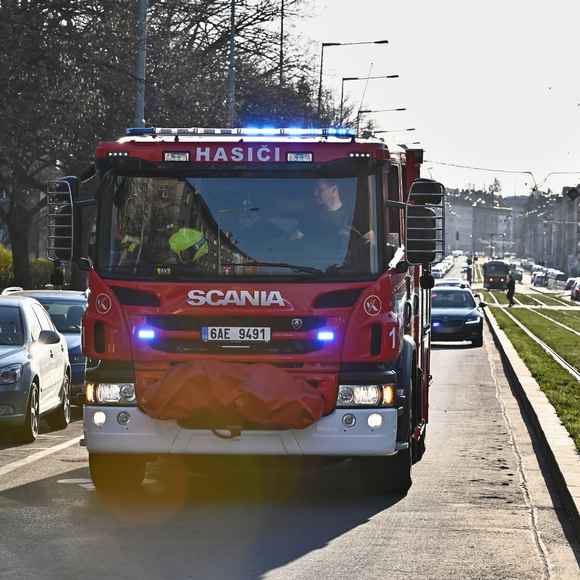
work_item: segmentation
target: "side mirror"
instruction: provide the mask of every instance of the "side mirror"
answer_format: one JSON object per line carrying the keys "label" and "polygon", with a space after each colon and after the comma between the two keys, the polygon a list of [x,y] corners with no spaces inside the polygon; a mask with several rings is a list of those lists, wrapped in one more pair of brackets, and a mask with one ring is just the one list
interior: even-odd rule
{"label": "side mirror", "polygon": [[409,263],[404,260],[400,260],[396,265],[393,270],[396,273],[403,274],[407,272],[409,268]]}
{"label": "side mirror", "polygon": [[56,332],[48,330],[44,330],[40,333],[38,341],[42,344],[48,345],[57,344],[60,342],[60,336]]}
{"label": "side mirror", "polygon": [[441,205],[442,203],[445,190],[444,186],[440,183],[430,179],[420,178],[413,181],[410,187],[409,194],[409,202],[418,205]]}
{"label": "side mirror", "polygon": [[92,270],[94,266],[92,260],[88,257],[80,257],[77,262],[77,263],[79,270],[84,271],[88,271]]}
{"label": "side mirror", "polygon": [[69,262],[73,259],[74,247],[74,201],[78,194],[78,179],[74,177],[66,177],[59,180],[49,181],[47,185],[47,195],[48,243],[47,248],[48,258],[53,261]]}
{"label": "side mirror", "polygon": [[484,308],[488,307],[487,306],[487,303],[483,302],[480,302],[479,305],[479,307]]}
{"label": "side mirror", "polygon": [[406,238],[407,260],[412,264],[430,264],[435,262],[438,256],[438,253],[442,253],[442,247],[438,252],[438,246],[442,240],[442,227],[438,225],[437,213],[434,209],[425,207],[420,205],[416,206],[411,205],[407,207],[406,234]]}
{"label": "side mirror", "polygon": [[431,290],[435,285],[435,281],[433,277],[430,273],[426,273],[420,276],[420,285],[421,289],[427,290]]}

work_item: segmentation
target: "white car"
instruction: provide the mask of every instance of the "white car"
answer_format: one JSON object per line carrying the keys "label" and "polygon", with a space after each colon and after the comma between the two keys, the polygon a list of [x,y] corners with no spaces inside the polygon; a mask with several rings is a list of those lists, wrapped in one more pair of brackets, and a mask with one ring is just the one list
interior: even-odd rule
{"label": "white car", "polygon": [[0,428],[15,429],[23,442],[32,442],[38,437],[40,416],[45,415],[50,427],[57,429],[64,429],[70,423],[70,367],[66,340],[56,329],[44,308],[35,299],[15,296],[10,294],[0,297]]}

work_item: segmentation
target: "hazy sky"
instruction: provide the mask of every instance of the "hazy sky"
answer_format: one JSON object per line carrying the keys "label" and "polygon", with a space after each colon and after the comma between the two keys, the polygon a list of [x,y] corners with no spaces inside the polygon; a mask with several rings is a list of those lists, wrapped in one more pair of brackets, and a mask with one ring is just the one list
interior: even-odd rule
{"label": "hazy sky", "polygon": [[[580,0],[413,0],[313,0],[311,18],[294,20],[294,30],[312,41],[313,52],[320,42],[348,42],[389,39],[390,45],[366,47],[330,47],[325,50],[324,86],[333,90],[338,100],[342,77],[367,75],[372,64],[372,75],[399,74],[401,79],[369,81],[364,109],[381,109],[393,106],[406,106],[408,111],[373,115],[376,125],[382,129],[417,128],[416,132],[388,136],[396,143],[420,140],[429,160],[498,169],[532,171],[539,185],[551,171],[579,171],[576,175],[550,178],[545,185],[560,193],[562,186],[580,183]],[[496,176],[502,183],[504,194],[525,193],[531,177],[448,168],[427,163],[425,174],[453,186],[490,184]],[[346,82],[345,91],[353,102],[359,104],[365,82]]]}

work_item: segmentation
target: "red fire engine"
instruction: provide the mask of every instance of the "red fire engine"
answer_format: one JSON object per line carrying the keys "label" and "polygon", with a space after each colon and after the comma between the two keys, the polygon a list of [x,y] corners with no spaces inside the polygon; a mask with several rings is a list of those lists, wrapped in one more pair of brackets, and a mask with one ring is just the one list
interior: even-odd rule
{"label": "red fire engine", "polygon": [[90,295],[83,326],[83,349],[89,359],[85,391],[84,428],[92,478],[98,488],[138,485],[144,480],[146,462],[167,454],[221,457],[234,455],[344,457],[355,458],[368,490],[405,492],[411,484],[411,466],[423,456],[428,418],[431,264],[443,256],[443,185],[420,177],[421,149],[389,152],[381,140],[357,137],[347,129],[185,129],[135,128],[118,140],[99,144],[96,153],[96,242],[91,253],[84,249],[88,228],[78,208],[83,183],[71,176],[48,184],[49,254],[54,259],[71,261],[88,272]]}

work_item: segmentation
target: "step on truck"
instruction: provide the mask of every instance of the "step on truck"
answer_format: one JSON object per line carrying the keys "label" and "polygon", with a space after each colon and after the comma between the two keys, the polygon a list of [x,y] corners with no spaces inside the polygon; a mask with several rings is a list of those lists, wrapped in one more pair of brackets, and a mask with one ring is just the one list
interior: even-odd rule
{"label": "step on truck", "polygon": [[85,389],[84,434],[92,477],[97,488],[121,489],[142,484],[147,462],[169,455],[226,459],[233,456],[306,456],[331,459],[352,458],[368,491],[406,493],[411,484],[412,465],[423,457],[429,414],[431,265],[444,257],[443,185],[419,176],[423,153],[420,149],[389,150],[380,139],[358,137],[348,129],[273,129],[133,128],[121,139],[98,144],[94,168],[81,177],[66,177],[47,183],[49,258],[83,271],[88,279],[89,299],[83,323],[83,350],[88,358]]}

